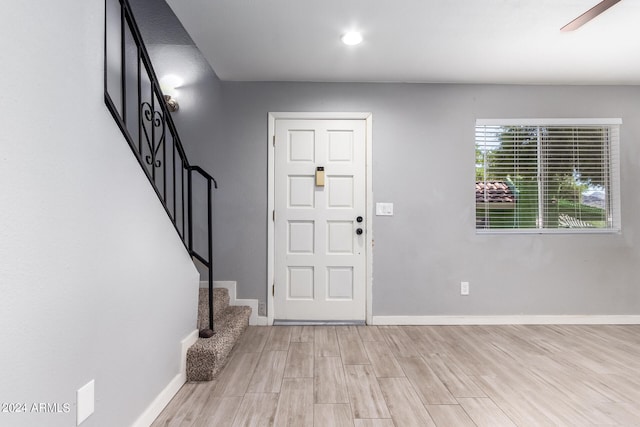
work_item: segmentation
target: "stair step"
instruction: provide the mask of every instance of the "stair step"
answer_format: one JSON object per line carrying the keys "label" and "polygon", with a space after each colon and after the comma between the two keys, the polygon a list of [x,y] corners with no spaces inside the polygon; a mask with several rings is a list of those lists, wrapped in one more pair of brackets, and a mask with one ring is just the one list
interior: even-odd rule
{"label": "stair step", "polygon": [[[214,299],[213,304],[214,310],[214,322],[221,317],[224,311],[229,305],[230,299],[228,289],[224,288],[214,288],[213,293]],[[208,304],[208,288],[200,288],[199,292],[198,315],[198,329],[207,328],[209,323]]]}
{"label": "stair step", "polygon": [[[233,347],[248,325],[251,314],[251,308],[247,306],[228,306],[229,300],[228,290],[224,288],[214,288],[214,328],[215,334],[210,338],[199,338],[194,345],[187,350],[187,381],[209,381],[214,379],[217,374],[224,366]],[[208,295],[208,289],[200,289],[199,314],[199,324],[208,326],[208,313],[206,307]],[[222,302],[216,303],[218,297]]]}

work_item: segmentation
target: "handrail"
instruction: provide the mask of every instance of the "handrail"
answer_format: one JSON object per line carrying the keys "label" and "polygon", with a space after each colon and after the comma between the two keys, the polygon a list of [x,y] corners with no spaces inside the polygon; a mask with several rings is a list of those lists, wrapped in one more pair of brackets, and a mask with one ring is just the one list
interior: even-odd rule
{"label": "handrail", "polygon": [[201,175],[214,183],[214,188],[218,189],[217,185],[217,181],[208,173],[199,166],[188,166],[189,169],[192,170],[199,172]]}
{"label": "handrail", "polygon": [[[104,97],[105,103],[119,127],[172,222],[190,256],[201,262],[208,270],[209,298],[208,302],[209,320],[208,328],[200,330],[200,336],[207,338],[214,334],[213,316],[212,201],[212,190],[217,188],[217,183],[211,175],[200,167],[189,163],[172,117],[166,104],[150,58],[128,0],[105,0],[104,85]],[[193,189],[194,173],[206,181],[207,189],[206,256],[195,250],[193,231],[194,223]],[[129,86],[134,86],[133,96]]]}

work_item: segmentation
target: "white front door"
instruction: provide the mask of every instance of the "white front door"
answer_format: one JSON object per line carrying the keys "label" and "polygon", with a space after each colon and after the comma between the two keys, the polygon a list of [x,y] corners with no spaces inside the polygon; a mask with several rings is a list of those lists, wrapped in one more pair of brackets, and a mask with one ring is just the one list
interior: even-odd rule
{"label": "white front door", "polygon": [[277,119],[275,125],[274,205],[275,209],[274,258],[274,316],[276,320],[343,321],[364,321],[366,314],[366,221],[366,140],[366,124],[364,120],[293,120]]}

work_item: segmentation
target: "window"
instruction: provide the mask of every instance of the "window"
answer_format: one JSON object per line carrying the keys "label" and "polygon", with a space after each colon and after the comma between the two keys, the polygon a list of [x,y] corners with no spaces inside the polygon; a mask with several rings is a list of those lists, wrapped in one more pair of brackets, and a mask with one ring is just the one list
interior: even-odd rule
{"label": "window", "polygon": [[477,120],[475,139],[476,167],[475,185],[476,211],[476,231],[483,232],[511,231],[544,233],[565,232],[620,232],[619,167],[619,119],[574,119],[564,120],[552,119],[548,120]]}

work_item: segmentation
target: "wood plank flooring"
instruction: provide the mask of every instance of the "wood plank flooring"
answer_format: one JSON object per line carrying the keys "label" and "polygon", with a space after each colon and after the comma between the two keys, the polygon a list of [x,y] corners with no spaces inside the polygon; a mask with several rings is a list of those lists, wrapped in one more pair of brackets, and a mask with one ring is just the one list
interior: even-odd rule
{"label": "wood plank flooring", "polygon": [[275,426],[315,427],[414,426],[476,427],[551,426],[640,426],[640,326],[556,326],[301,326],[249,327],[232,353],[228,364],[212,383],[186,383],[155,421],[152,427]]}

